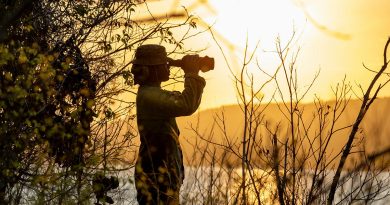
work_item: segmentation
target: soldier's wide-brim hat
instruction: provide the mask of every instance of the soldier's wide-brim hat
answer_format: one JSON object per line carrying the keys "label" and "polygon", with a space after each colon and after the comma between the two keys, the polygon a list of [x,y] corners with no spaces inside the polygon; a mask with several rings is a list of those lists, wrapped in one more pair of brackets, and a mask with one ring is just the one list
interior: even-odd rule
{"label": "soldier's wide-brim hat", "polygon": [[132,62],[133,64],[146,65],[156,65],[167,64],[167,55],[165,47],[164,47],[160,45],[152,44],[148,44],[146,45],[142,45],[138,47],[135,53],[135,56]]}

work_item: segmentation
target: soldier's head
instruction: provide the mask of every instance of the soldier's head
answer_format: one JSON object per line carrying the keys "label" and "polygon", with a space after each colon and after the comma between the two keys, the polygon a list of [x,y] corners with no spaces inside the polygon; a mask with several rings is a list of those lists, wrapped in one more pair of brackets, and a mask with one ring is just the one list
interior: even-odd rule
{"label": "soldier's head", "polygon": [[133,65],[131,71],[134,76],[134,83],[142,85],[149,83],[160,83],[169,80],[169,69],[167,55],[165,47],[158,45],[152,44],[147,45],[142,45],[138,47],[135,53],[135,57],[133,61],[132,60]]}

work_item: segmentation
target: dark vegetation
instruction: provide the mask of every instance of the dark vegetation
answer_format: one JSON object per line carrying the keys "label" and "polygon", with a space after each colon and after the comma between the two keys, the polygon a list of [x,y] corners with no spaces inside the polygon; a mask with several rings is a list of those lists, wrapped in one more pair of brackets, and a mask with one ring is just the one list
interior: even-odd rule
{"label": "dark vegetation", "polygon": [[[178,41],[174,38],[170,29],[187,25],[189,29],[195,25],[187,15],[180,23],[159,22],[149,18],[150,23],[146,24],[131,20],[135,8],[144,2],[125,0],[114,1],[100,0],[95,1],[89,0],[77,1],[59,0],[1,0],[0,5],[1,16],[0,23],[0,162],[0,204],[8,203],[15,204],[80,204],[91,201],[96,193],[98,202],[111,201],[106,195],[108,190],[118,187],[117,179],[111,177],[119,167],[125,170],[132,166],[132,160],[124,157],[134,144],[133,139],[136,135],[132,129],[134,116],[131,111],[134,106],[134,102],[121,100],[118,96],[124,93],[131,93],[132,79],[129,70],[133,49],[147,40],[158,39],[172,45],[174,51],[181,48],[185,34]],[[129,127],[127,133],[123,133],[124,127]]]}

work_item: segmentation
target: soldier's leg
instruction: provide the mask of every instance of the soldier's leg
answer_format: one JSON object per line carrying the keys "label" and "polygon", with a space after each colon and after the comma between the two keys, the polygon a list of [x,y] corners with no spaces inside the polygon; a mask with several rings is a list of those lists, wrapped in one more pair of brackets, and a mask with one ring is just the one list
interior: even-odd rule
{"label": "soldier's leg", "polygon": [[141,166],[141,163],[137,163],[135,167],[135,176],[134,174],[135,181],[135,185],[137,193],[137,200],[139,204],[140,205],[153,205],[157,204],[158,200],[158,187],[156,183],[155,176],[157,176],[153,173],[148,172],[145,172],[145,169],[150,171],[148,167],[145,167]]}
{"label": "soldier's leg", "polygon": [[182,182],[180,178],[178,178],[177,174],[171,169],[165,169],[160,167],[159,171],[158,182],[159,191],[160,197],[159,195],[160,204],[169,205],[179,205],[179,193]]}

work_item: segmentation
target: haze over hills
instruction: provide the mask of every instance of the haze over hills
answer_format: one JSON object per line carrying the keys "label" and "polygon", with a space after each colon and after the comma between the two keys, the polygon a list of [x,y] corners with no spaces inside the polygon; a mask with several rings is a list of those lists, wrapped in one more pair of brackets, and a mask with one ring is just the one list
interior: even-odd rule
{"label": "haze over hills", "polygon": [[[241,142],[242,138],[244,118],[244,114],[238,105],[231,105],[223,107],[201,111],[191,116],[176,118],[181,131],[180,141],[183,148],[185,161],[187,164],[191,161],[196,160],[193,156],[201,150],[194,148],[194,143],[202,147],[209,146],[214,146],[221,151],[216,153],[222,153],[222,147],[214,145],[214,143],[226,144],[227,140],[231,142]],[[383,149],[390,146],[390,98],[378,98],[372,105],[361,125],[358,137],[363,140],[361,145],[364,145],[369,153]],[[278,133],[278,138],[283,138],[289,135],[287,120],[276,104],[269,104],[263,113],[264,121],[273,127],[280,123],[280,130]],[[343,113],[337,122],[335,128],[338,129],[350,125],[355,120],[362,102],[358,100],[351,100]],[[312,118],[317,109],[313,102],[308,104],[303,104],[298,109],[304,113],[301,121],[308,125],[310,121],[313,122],[309,136],[314,136],[319,130],[318,118]],[[349,128],[336,133],[330,142],[329,157],[334,156],[341,150],[343,145],[345,145],[350,130]],[[260,128],[259,136],[263,141],[262,145],[268,148],[270,142],[264,128]],[[331,100],[330,102],[324,102],[329,110],[331,115],[335,105]],[[201,137],[214,142],[209,144]],[[309,149],[304,145],[301,149]],[[222,117],[225,124],[221,123]],[[225,133],[221,127],[225,127]],[[264,108],[263,104],[260,108]]]}

